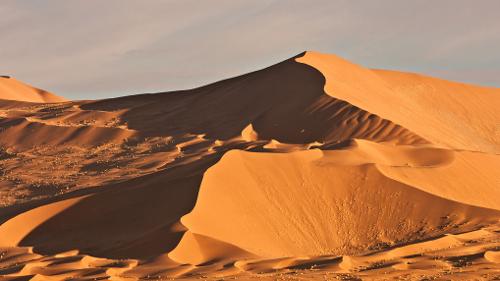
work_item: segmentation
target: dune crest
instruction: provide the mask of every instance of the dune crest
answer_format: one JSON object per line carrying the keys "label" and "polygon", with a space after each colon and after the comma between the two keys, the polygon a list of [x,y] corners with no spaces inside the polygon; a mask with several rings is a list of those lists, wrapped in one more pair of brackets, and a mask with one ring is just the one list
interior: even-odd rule
{"label": "dune crest", "polygon": [[414,74],[365,68],[332,55],[306,52],[267,68],[191,90],[138,95],[92,101],[67,101],[9,78],[0,77],[0,277],[9,280],[110,279],[114,280],[195,279],[219,280],[226,277],[274,280],[288,276],[309,279],[438,279],[444,276],[467,280],[492,280],[500,269],[498,253],[500,248],[500,189],[498,178],[500,143],[498,128],[499,89],[462,84]]}
{"label": "dune crest", "polygon": [[498,115],[497,110],[500,106],[500,89],[483,87],[443,80],[414,74],[392,71],[366,69],[336,56],[314,52],[306,52],[304,56],[297,58],[298,62],[309,65],[319,70],[326,77],[325,92],[334,97],[348,102],[363,109],[399,124],[428,140],[436,144],[441,144],[453,148],[475,150],[496,153],[500,152],[500,136],[498,132]]}

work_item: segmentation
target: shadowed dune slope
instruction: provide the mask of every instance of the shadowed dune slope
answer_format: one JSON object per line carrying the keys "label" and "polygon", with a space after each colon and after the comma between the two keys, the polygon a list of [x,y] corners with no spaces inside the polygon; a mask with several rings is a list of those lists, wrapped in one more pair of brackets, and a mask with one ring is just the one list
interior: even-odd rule
{"label": "shadowed dune slope", "polygon": [[11,100],[33,102],[44,103],[48,103],[63,102],[67,100],[51,93],[31,86],[21,82],[11,77],[1,76],[0,79],[0,99],[4,99]]}
{"label": "shadowed dune slope", "polygon": [[362,138],[380,141],[393,141],[397,143],[427,143],[423,138],[394,123],[337,98],[328,95],[324,92],[325,78],[321,72],[307,65],[298,63],[293,58],[265,69],[192,90],[179,92],[142,95],[99,101],[83,105],[82,109],[107,111],[128,110],[121,117],[128,125],[130,129],[139,130],[149,135],[167,134],[205,134],[209,138],[226,140],[237,136],[250,123],[261,139],[267,140],[274,139],[284,143],[310,143],[316,141],[327,143],[341,142],[353,138]]}
{"label": "shadowed dune slope", "polygon": [[[2,106],[11,108],[7,116],[0,125],[4,130],[0,134],[0,143],[7,145],[27,148],[38,145],[56,145],[65,144],[94,146],[109,142],[120,142],[127,138],[136,137],[179,136],[190,134],[204,134],[207,138],[227,140],[238,136],[248,124],[252,124],[254,129],[263,140],[273,139],[285,143],[302,144],[316,141],[324,143],[337,143],[354,138],[409,144],[416,143],[428,143],[425,139],[393,122],[382,118],[344,101],[328,95],[324,92],[325,78],[322,73],[310,66],[298,63],[293,58],[265,69],[192,90],[154,94],[140,95],[97,101],[67,103],[58,107],[36,108],[6,103]],[[17,105],[17,112],[12,108]]]}
{"label": "shadowed dune slope", "polygon": [[[77,249],[84,253],[90,253],[94,255],[121,258],[129,257],[140,258],[153,256],[168,252],[176,246],[185,229],[179,222],[180,217],[190,211],[195,202],[202,171],[212,161],[209,159],[198,164],[181,167],[172,171],[164,171],[131,180],[108,188],[104,191],[47,204],[19,214],[0,226],[0,246],[25,245],[34,245],[37,251],[43,253],[57,253]],[[54,233],[58,233],[58,238],[54,240]]]}

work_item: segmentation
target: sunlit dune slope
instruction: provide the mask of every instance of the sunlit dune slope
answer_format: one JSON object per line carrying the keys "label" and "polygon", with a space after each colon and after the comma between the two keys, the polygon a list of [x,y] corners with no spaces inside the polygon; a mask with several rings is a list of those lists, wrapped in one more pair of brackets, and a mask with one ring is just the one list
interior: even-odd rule
{"label": "sunlit dune slope", "polygon": [[[416,170],[424,174],[430,181],[440,176],[440,167],[449,165],[454,153],[426,148],[408,148],[386,147],[385,157],[378,157],[382,152],[371,147],[364,147],[360,150],[329,151],[313,150],[281,154],[234,151],[225,154],[221,161],[206,172],[202,182],[197,202],[193,211],[180,221],[193,232],[228,242],[241,248],[264,257],[273,257],[336,254],[358,254],[381,245],[390,245],[434,236],[452,231],[458,224],[462,230],[497,221],[500,217],[500,211],[475,207],[465,203],[454,201],[428,193],[384,174],[379,167],[405,167],[411,171]],[[479,190],[486,193],[484,198],[498,198],[500,191],[486,187]],[[422,155],[432,154],[434,159],[425,159]],[[491,202],[495,207],[500,208],[497,202]],[[472,191],[468,194],[481,198]],[[365,153],[368,157],[359,157]],[[464,201],[472,201],[462,197]]]}
{"label": "sunlit dune slope", "polygon": [[392,121],[436,144],[440,144],[459,149],[466,149],[499,153],[500,149],[499,118],[497,110],[500,106],[500,89],[483,87],[448,81],[416,74],[379,70],[371,70],[352,63],[333,55],[322,54],[314,52],[308,52],[296,60],[318,69],[326,78],[325,92],[331,96],[346,101],[367,111]]}
{"label": "sunlit dune slope", "polygon": [[14,100],[21,101],[33,102],[44,103],[51,103],[67,101],[64,98],[57,96],[51,93],[31,86],[17,80],[11,77],[4,76],[0,76],[0,99]]}

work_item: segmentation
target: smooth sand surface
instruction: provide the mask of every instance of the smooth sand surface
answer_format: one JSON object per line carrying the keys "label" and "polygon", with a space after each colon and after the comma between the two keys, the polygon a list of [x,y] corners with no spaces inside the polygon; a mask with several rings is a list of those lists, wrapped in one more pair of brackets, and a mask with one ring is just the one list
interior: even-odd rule
{"label": "smooth sand surface", "polygon": [[500,277],[500,126],[500,89],[463,84],[415,74],[365,68],[332,55],[307,52],[268,68],[191,90],[139,95],[93,101],[68,101],[9,78],[0,78],[0,280],[136,280],[140,279],[227,280],[493,280]]}
{"label": "smooth sand surface", "polygon": [[39,89],[31,86],[19,81],[14,78],[7,76],[0,76],[0,99],[12,100],[32,102],[45,103],[49,103],[62,102],[67,100],[44,90]]}

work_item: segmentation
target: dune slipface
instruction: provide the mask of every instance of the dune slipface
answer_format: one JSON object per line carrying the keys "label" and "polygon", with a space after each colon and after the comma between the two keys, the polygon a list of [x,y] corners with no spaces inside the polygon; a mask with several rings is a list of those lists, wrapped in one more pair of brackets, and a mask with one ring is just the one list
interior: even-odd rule
{"label": "dune slipface", "polygon": [[191,90],[138,95],[94,101],[68,101],[9,78],[0,78],[0,274],[5,280],[52,279],[196,279],[202,277],[215,280],[225,277],[271,280],[297,274],[305,280],[358,279],[417,279],[490,280],[498,277],[500,240],[500,180],[498,176],[500,145],[499,123],[500,89],[475,86],[414,74],[364,68],[332,55],[306,52],[268,68]]}

